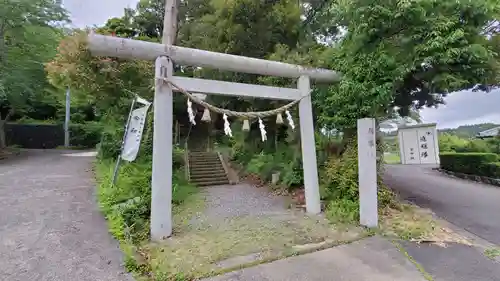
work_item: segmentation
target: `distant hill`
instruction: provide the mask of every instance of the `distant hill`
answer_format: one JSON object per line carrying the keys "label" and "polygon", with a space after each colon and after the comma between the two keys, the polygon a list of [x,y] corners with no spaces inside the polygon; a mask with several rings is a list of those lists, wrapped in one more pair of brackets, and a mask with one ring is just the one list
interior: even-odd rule
{"label": "distant hill", "polygon": [[487,130],[496,127],[500,126],[500,124],[486,123],[481,124],[467,125],[460,126],[456,128],[450,129],[442,129],[437,131],[440,133],[446,133],[458,136],[462,138],[471,138],[477,135],[479,132]]}
{"label": "distant hill", "polygon": [[[484,124],[465,125],[455,128],[439,129],[438,132],[442,134],[446,133],[458,136],[462,138],[472,138],[476,136],[480,132],[496,127],[500,126],[500,124],[488,123],[482,123]],[[387,139],[391,139],[397,136],[397,130],[390,132],[379,132],[383,137]]]}

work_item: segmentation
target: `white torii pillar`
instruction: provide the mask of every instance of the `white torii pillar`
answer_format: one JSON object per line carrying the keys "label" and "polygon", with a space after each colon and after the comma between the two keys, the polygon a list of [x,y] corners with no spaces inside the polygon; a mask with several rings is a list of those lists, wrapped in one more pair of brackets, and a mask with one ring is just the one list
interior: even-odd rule
{"label": "white torii pillar", "polygon": [[[339,81],[340,77],[336,72],[330,70],[313,68],[307,68],[291,64],[181,47],[172,45],[175,28],[175,0],[167,0],[164,37],[162,44],[94,34],[90,34],[88,39],[89,47],[93,55],[116,57],[126,59],[156,60],[155,73],[156,77],[165,77],[171,80],[188,91],[238,96],[288,100],[295,100],[305,97],[299,103],[299,112],[306,205],[307,212],[315,214],[320,212],[320,199],[314,133],[312,107],[310,93],[310,79],[325,82]],[[155,80],[153,162],[151,216],[151,240],[158,241],[172,235],[172,132],[173,114],[172,89],[170,85]],[[236,83],[172,76],[172,61],[184,65],[204,67],[230,71],[298,79],[298,89],[283,88]]]}

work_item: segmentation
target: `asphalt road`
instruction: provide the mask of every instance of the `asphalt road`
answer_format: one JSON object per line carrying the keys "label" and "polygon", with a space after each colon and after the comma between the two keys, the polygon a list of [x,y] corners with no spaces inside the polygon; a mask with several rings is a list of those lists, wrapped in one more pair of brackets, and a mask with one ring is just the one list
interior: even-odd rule
{"label": "asphalt road", "polygon": [[438,216],[467,231],[493,244],[500,245],[500,188],[470,181],[460,179],[456,179],[434,170],[430,167],[426,167],[411,165],[386,165],[384,181],[390,188],[399,193],[401,197],[422,207],[428,208],[434,211]]}
{"label": "asphalt road", "polygon": [[94,157],[85,152],[53,150],[42,151],[26,151],[15,157],[0,161],[0,280],[17,281],[50,281],[54,280],[75,281],[121,281],[132,280],[131,276],[125,273],[122,263],[122,255],[118,245],[109,234],[106,222],[98,209],[95,198],[95,184],[91,168]]}
{"label": "asphalt road", "polygon": [[431,275],[433,281],[500,281],[500,263],[489,259],[476,247],[460,244],[448,243],[446,247],[441,247],[431,244],[425,243],[419,244],[408,241],[402,241],[401,244],[406,251],[408,255],[412,257],[427,273]]}

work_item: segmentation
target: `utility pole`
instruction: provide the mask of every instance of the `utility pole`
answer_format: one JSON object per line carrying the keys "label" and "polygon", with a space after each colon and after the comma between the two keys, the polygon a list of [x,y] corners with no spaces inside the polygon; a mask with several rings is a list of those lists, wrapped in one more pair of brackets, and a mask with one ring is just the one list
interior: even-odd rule
{"label": "utility pole", "polygon": [[71,147],[70,146],[70,135],[69,131],[70,115],[70,89],[71,88],[67,87],[65,98],[65,114],[64,133],[64,146],[67,148]]}

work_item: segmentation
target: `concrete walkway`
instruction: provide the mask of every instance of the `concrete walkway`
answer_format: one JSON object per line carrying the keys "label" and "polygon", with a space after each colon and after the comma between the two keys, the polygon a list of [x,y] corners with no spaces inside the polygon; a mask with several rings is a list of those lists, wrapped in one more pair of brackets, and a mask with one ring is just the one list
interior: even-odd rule
{"label": "concrete walkway", "polygon": [[91,154],[74,151],[52,150],[54,151],[25,151],[18,156],[0,162],[0,280],[19,281],[98,281],[133,280],[130,276],[124,273],[121,263],[122,256],[117,244],[108,233],[106,222],[98,210],[94,194],[95,186],[91,169],[94,158]]}
{"label": "concrete walkway", "polygon": [[360,241],[313,253],[277,261],[268,264],[264,264],[204,280],[205,281],[329,281],[333,280],[338,281],[425,281],[424,277],[410,261],[390,242],[380,237],[374,236]]}

